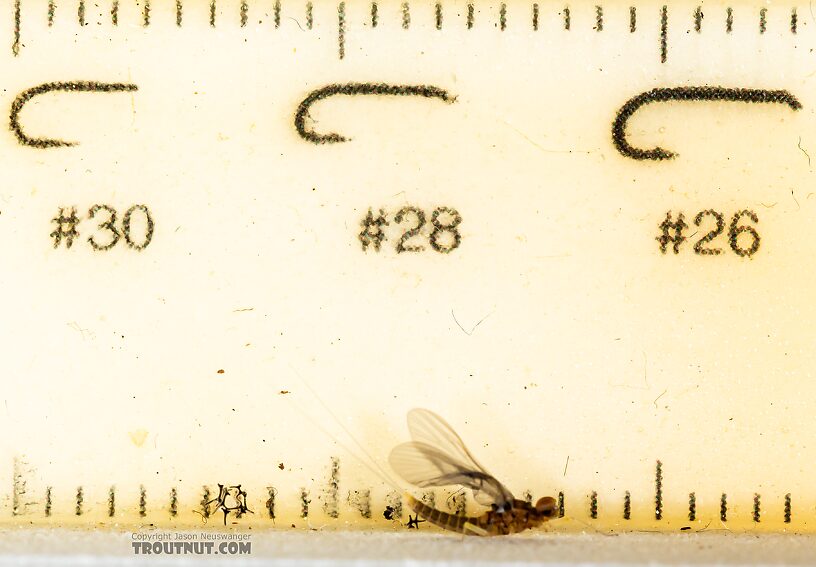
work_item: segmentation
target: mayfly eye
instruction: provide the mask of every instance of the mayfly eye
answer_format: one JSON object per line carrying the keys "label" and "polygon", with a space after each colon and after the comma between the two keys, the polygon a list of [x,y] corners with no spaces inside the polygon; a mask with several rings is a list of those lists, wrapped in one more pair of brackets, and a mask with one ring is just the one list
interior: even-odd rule
{"label": "mayfly eye", "polygon": [[535,507],[538,512],[548,516],[552,516],[557,507],[556,500],[550,496],[540,498],[536,503]]}

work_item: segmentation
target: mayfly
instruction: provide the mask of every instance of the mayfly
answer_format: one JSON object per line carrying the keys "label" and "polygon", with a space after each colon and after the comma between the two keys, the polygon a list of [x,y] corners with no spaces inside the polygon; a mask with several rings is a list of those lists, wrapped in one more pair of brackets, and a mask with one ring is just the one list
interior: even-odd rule
{"label": "mayfly", "polygon": [[468,535],[490,536],[516,533],[536,527],[558,515],[558,505],[553,497],[542,497],[535,504],[515,498],[509,490],[479,464],[450,425],[438,415],[426,409],[413,409],[408,413],[407,420],[412,441],[398,445],[390,452],[389,461],[392,468],[407,482],[421,488],[460,485],[470,489],[478,503],[491,508],[480,516],[452,515],[425,504],[408,494],[404,496],[415,513],[441,528]]}
{"label": "mayfly", "polygon": [[[560,511],[555,498],[542,496],[535,504],[515,498],[507,488],[480,465],[465,446],[460,437],[444,419],[429,410],[416,408],[408,412],[407,421],[413,441],[397,445],[388,457],[392,468],[407,482],[421,488],[459,485],[470,488],[476,501],[490,509],[481,515],[470,517],[445,513],[421,502],[408,493],[403,495],[409,507],[419,516],[444,529],[468,535],[488,536],[513,534],[536,527],[549,520],[558,517]],[[316,422],[312,422],[373,473],[398,490],[398,485],[367,451],[319,395],[300,377],[301,381],[339,426],[371,462],[372,467]]]}

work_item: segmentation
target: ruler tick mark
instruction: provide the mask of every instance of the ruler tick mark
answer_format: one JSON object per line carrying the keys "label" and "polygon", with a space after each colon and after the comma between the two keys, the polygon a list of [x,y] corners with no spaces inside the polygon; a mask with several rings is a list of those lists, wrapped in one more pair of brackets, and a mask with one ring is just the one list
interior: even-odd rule
{"label": "ruler tick mark", "polygon": [[590,498],[590,511],[589,509],[591,519],[597,519],[598,515],[598,498],[597,491],[592,491]]}
{"label": "ruler tick mark", "polygon": [[636,7],[632,6],[629,10],[630,10],[630,25],[629,27],[630,33],[634,33],[636,30],[637,16]]}
{"label": "ruler tick mark", "polygon": [[269,519],[274,521],[276,517],[275,512],[275,503],[277,491],[274,487],[270,486],[267,489],[268,498],[266,502],[266,508]]}
{"label": "ruler tick mark", "polygon": [[655,520],[662,520],[663,510],[663,477],[662,464],[659,460],[656,462],[655,477]]}
{"label": "ruler tick mark", "polygon": [[696,496],[694,492],[689,493],[689,510],[688,517],[689,521],[696,521]]}
{"label": "ruler tick mark", "polygon": [[564,29],[569,31],[571,27],[571,15],[569,6],[565,6],[563,10],[564,24]]}
{"label": "ruler tick mark", "polygon": [[[383,515],[388,519],[400,519],[403,515],[403,505],[402,494],[398,491],[394,490],[389,493],[386,500],[386,510]],[[387,513],[391,516],[390,518],[385,514]]]}
{"label": "ruler tick mark", "polygon": [[341,2],[338,6],[338,54],[340,60],[344,59],[345,53],[345,2]]}
{"label": "ruler tick mark", "polygon": [[55,0],[49,0],[48,5],[48,26],[51,27],[53,26],[54,17],[55,15],[56,5]]}
{"label": "ruler tick mark", "polygon": [[146,507],[147,501],[146,488],[142,485],[140,486],[139,509],[139,516],[143,518],[146,516]]}
{"label": "ruler tick mark", "polygon": [[115,513],[115,486],[110,486],[108,494],[108,517],[114,517]]}
{"label": "ruler tick mark", "polygon": [[81,27],[84,27],[86,24],[85,11],[86,13],[85,0],[80,0],[78,4],[77,13],[78,22]]}
{"label": "ruler tick mark", "polygon": [[792,34],[796,34],[798,25],[798,17],[796,8],[795,7],[791,9],[790,25],[790,29]]}
{"label": "ruler tick mark", "polygon": [[410,15],[410,8],[408,2],[404,2],[401,7],[402,13],[402,28],[406,30],[409,29],[411,20]]}
{"label": "ruler tick mark", "polygon": [[335,457],[331,457],[330,475],[329,479],[328,486],[324,493],[323,504],[323,511],[331,518],[339,518],[339,474],[340,468],[339,459]]}
{"label": "ruler tick mark", "polygon": [[732,33],[733,25],[733,10],[731,7],[727,7],[726,12],[726,33]]}
{"label": "ruler tick mark", "polygon": [[313,5],[311,1],[306,3],[306,25],[309,30],[313,29]]}
{"label": "ruler tick mark", "polygon": [[210,488],[206,485],[202,487],[202,498],[199,504],[201,507],[201,514],[204,519],[209,518],[210,514],[209,504],[211,500],[210,498],[211,494]]}
{"label": "ruler tick mark", "polygon": [[21,0],[14,0],[13,31],[13,35],[14,37],[12,47],[12,52],[15,57],[19,55],[20,45],[21,17]]}
{"label": "ruler tick mark", "polygon": [[727,521],[727,495],[722,492],[720,502],[720,519],[723,523]]}
{"label": "ruler tick mark", "polygon": [[507,9],[505,3],[501,3],[500,7],[499,18],[500,27],[501,31],[505,31],[507,26]]}
{"label": "ruler tick mark", "polygon": [[767,8],[761,8],[760,11],[759,30],[760,34],[764,34],[766,30],[767,12]]}
{"label": "ruler tick mark", "polygon": [[443,17],[442,6],[441,2],[437,2],[435,5],[435,26],[437,30],[441,30],[442,28]]}
{"label": "ruler tick mark", "polygon": [[178,500],[177,489],[174,487],[172,487],[170,493],[169,512],[171,517],[176,517],[178,513]]}
{"label": "ruler tick mark", "polygon": [[668,25],[668,10],[666,5],[663,5],[660,14],[660,55],[661,63],[665,63],[667,58],[667,47]]}
{"label": "ruler tick mark", "polygon": [[597,33],[603,31],[603,8],[600,4],[595,6],[596,16],[596,23],[594,28]]}
{"label": "ruler tick mark", "polygon": [[83,513],[83,505],[84,499],[83,490],[82,486],[79,486],[76,491],[75,502],[75,515],[80,517]]}
{"label": "ruler tick mark", "polygon": [[357,490],[349,491],[347,498],[347,502],[359,511],[362,518],[369,519],[372,517],[371,506],[371,500],[370,489],[366,489],[362,490]]}
{"label": "ruler tick mark", "polygon": [[301,488],[300,491],[301,513],[301,518],[307,518],[309,513],[309,505],[311,501],[309,498],[309,494],[306,488]]}
{"label": "ruler tick mark", "polygon": [[240,16],[240,27],[246,27],[248,19],[248,4],[246,0],[242,0],[240,4],[239,10]]}
{"label": "ruler tick mark", "polygon": [[378,24],[378,5],[376,2],[372,2],[371,7],[371,22],[372,28],[376,28]]}
{"label": "ruler tick mark", "polygon": [[448,510],[457,516],[465,516],[466,498],[466,488],[461,488],[452,492],[451,492],[446,500]]}
{"label": "ruler tick mark", "polygon": [[182,0],[176,0],[175,4],[176,12],[176,27],[182,27],[183,15],[183,7]]}
{"label": "ruler tick mark", "polygon": [[274,25],[276,29],[280,27],[281,17],[281,5],[280,0],[276,0],[273,9],[273,13]]}
{"label": "ruler tick mark", "polygon": [[791,523],[791,493],[786,493],[784,500],[784,523]]}
{"label": "ruler tick mark", "polygon": [[467,8],[467,29],[472,29],[474,22],[474,15],[475,9],[473,3],[468,3]]}
{"label": "ruler tick mark", "polygon": [[539,3],[534,3],[532,7],[532,22],[533,30],[537,32],[539,25]]}
{"label": "ruler tick mark", "polygon": [[631,510],[631,496],[629,491],[627,490],[624,495],[624,499],[623,520],[630,520]]}
{"label": "ruler tick mark", "polygon": [[435,492],[432,490],[428,490],[423,493],[421,497],[421,501],[425,504],[435,509]]}
{"label": "ruler tick mark", "polygon": [[44,513],[46,517],[50,517],[52,512],[52,486],[47,486],[45,494],[45,506]]}
{"label": "ruler tick mark", "polygon": [[704,17],[701,6],[698,6],[694,13],[694,28],[697,33],[701,33],[701,27],[702,21]]}
{"label": "ruler tick mark", "polygon": [[111,21],[113,26],[118,26],[119,2],[119,0],[113,0],[111,7]]}
{"label": "ruler tick mark", "polygon": [[755,523],[760,523],[760,495],[757,493],[755,493],[753,501],[753,511],[752,518]]}
{"label": "ruler tick mark", "polygon": [[12,516],[17,516],[22,514],[24,506],[24,497],[26,490],[26,484],[23,473],[23,464],[20,457],[14,456],[12,463]]}

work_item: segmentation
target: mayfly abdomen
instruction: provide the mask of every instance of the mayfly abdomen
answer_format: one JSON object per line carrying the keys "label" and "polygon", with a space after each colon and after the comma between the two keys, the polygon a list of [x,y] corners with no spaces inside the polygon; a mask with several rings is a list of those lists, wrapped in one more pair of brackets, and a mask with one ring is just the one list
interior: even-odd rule
{"label": "mayfly abdomen", "polygon": [[[477,519],[458,515],[449,514],[427,505],[418,500],[409,494],[405,495],[408,506],[417,514],[426,520],[443,529],[467,535],[484,535],[483,530],[476,527]],[[466,529],[467,523],[474,527],[474,529]]]}

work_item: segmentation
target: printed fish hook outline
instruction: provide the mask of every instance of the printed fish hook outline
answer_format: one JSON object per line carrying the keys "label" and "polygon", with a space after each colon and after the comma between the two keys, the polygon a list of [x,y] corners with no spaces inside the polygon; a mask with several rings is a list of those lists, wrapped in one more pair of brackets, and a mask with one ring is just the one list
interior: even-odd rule
{"label": "printed fish hook outline", "polygon": [[128,92],[137,91],[138,87],[134,84],[120,83],[105,83],[93,81],[75,81],[71,82],[49,82],[25,90],[16,97],[11,106],[10,117],[10,128],[20,144],[36,148],[69,147],[77,145],[79,143],[50,138],[33,138],[25,134],[19,120],[19,115],[25,106],[33,97],[52,92],[101,92],[105,93],[118,92]]}
{"label": "printed fish hook outline", "polygon": [[392,85],[380,83],[348,83],[344,84],[332,84],[313,91],[298,105],[295,115],[294,124],[299,135],[305,140],[317,144],[336,143],[350,141],[345,137],[336,133],[319,134],[305,124],[311,106],[317,102],[333,96],[342,95],[346,96],[367,95],[416,96],[428,98],[437,98],[447,103],[454,103],[457,98],[443,89],[434,86],[418,85]]}
{"label": "printed fish hook outline", "polygon": [[644,105],[657,102],[680,101],[721,101],[755,103],[772,103],[785,104],[793,110],[801,110],[802,104],[787,90],[771,90],[702,86],[693,87],[656,88],[642,93],[630,99],[618,111],[612,127],[612,137],[615,147],[623,156],[638,160],[666,160],[675,158],[677,154],[669,150],[659,147],[644,149],[633,147],[626,138],[626,128],[628,120]]}

